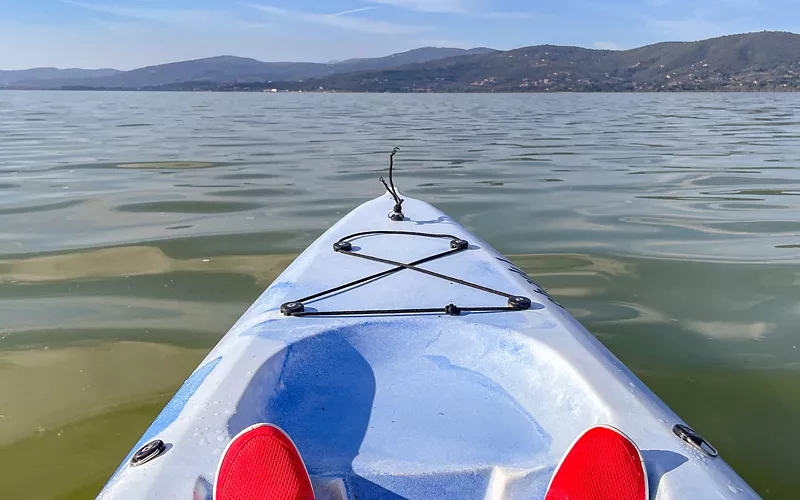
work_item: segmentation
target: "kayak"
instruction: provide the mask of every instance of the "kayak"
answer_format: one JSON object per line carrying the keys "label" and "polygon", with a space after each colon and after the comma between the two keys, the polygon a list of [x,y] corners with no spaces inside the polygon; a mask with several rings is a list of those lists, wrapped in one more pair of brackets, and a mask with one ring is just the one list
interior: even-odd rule
{"label": "kayak", "polygon": [[315,241],[257,299],[181,387],[124,460],[98,497],[102,499],[210,499],[220,458],[233,436],[258,423],[276,424],[290,436],[301,453],[318,499],[542,499],[561,457],[577,437],[592,426],[609,425],[622,430],[641,450],[652,500],[751,499],[760,497],[719,457],[715,448],[689,427],[535,281],[491,247],[435,207],[415,199],[398,200],[394,185],[387,194],[357,207]]}

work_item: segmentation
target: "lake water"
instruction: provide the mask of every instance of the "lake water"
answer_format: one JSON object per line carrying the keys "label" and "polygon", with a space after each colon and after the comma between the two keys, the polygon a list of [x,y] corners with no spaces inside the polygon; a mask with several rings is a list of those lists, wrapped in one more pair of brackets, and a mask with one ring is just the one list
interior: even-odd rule
{"label": "lake water", "polygon": [[349,210],[383,192],[377,178],[386,172],[388,150],[399,145],[397,182],[403,193],[435,204],[530,273],[688,422],[710,439],[744,478],[767,499],[796,499],[800,490],[800,330],[800,94],[557,95],[385,95],[7,92],[0,93],[0,471],[3,498],[82,500],[93,496],[174,392],[226,330],[294,256]]}

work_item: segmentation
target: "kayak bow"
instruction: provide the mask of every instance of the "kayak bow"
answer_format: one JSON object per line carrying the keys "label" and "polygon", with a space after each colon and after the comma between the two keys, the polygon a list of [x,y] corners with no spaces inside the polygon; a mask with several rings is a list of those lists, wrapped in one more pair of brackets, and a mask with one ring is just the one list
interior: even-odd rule
{"label": "kayak bow", "polygon": [[100,494],[100,499],[210,499],[217,464],[230,439],[252,425],[264,422],[278,425],[288,433],[302,452],[318,498],[501,499],[543,499],[556,465],[571,443],[589,427],[602,424],[619,428],[641,448],[653,500],[753,499],[758,497],[708,445],[523,271],[439,210],[419,200],[399,198],[392,181],[390,192],[355,209],[308,247],[255,302],[199,366],[148,429]]}

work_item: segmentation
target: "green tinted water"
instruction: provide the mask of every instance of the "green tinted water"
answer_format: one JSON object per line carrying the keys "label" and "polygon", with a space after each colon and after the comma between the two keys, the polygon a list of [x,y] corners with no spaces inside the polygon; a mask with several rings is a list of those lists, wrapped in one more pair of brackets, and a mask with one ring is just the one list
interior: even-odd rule
{"label": "green tinted water", "polygon": [[535,277],[677,412],[719,447],[726,460],[767,499],[795,499],[800,488],[800,425],[800,334],[795,327],[800,313],[800,141],[800,95],[744,94],[610,95],[313,95],[0,92],[0,471],[0,488],[8,498],[75,499],[93,497],[157,413],[215,342],[293,257],[350,209],[382,192],[377,178],[386,171],[386,151],[400,145],[398,184],[404,193],[436,204]]}

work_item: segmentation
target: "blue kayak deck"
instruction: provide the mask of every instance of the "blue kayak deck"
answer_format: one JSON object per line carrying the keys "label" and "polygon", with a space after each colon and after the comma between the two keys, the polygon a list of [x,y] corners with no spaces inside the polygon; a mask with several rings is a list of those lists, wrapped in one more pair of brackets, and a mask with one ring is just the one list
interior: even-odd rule
{"label": "blue kayak deck", "polygon": [[[313,333],[277,353],[256,371],[227,427],[231,436],[258,421],[277,423],[293,437],[313,477],[343,477],[355,498],[373,498],[382,488],[398,496],[418,497],[419,491],[445,490],[449,498],[484,498],[495,468],[504,467],[518,479],[503,485],[525,490],[524,497],[539,498],[562,451],[551,454],[552,436],[537,419],[537,414],[562,415],[567,411],[576,417],[555,427],[556,423],[544,418],[550,433],[556,430],[571,436],[597,422],[604,413],[579,387],[557,384],[542,376],[548,350],[510,330],[456,319],[431,317],[365,321]],[[264,325],[257,335],[280,337],[285,330]]]}
{"label": "blue kayak deck", "polygon": [[[318,500],[337,499],[542,499],[556,465],[573,440],[591,425],[606,424],[620,428],[641,448],[653,494],[651,500],[753,499],[758,497],[721,459],[708,457],[676,438],[671,429],[680,419],[539,286],[496,251],[433,206],[406,198],[404,222],[389,221],[392,198],[385,196],[361,205],[329,230],[296,259],[235,324],[157,418],[100,494],[100,499],[209,499],[219,459],[229,440],[246,427],[266,421],[283,427],[297,444],[311,474]],[[353,233],[380,230],[418,231],[453,235],[470,243],[467,250],[420,266],[427,269],[533,300],[529,310],[455,315],[439,314],[284,317],[281,305],[393,267],[332,251],[334,242]],[[308,311],[423,308],[506,306],[506,298],[407,269],[304,304]],[[405,264],[449,249],[448,240],[395,235],[384,235],[353,240],[354,250]],[[169,447],[165,454],[139,468],[127,465],[134,451],[152,439],[162,439]]]}

